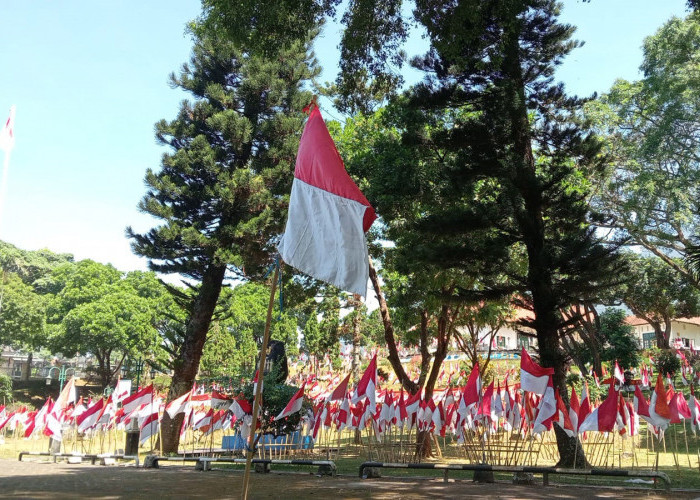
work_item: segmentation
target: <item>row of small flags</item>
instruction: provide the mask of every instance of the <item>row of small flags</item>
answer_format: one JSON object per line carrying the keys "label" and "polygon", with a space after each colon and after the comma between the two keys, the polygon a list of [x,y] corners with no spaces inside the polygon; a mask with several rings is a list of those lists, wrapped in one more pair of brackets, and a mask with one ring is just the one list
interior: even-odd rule
{"label": "row of small flags", "polygon": [[[692,395],[688,400],[659,374],[649,402],[639,388],[648,384],[651,368],[644,365],[640,382],[635,388],[633,402],[627,402],[618,388],[624,384],[623,372],[615,362],[614,374],[602,383],[609,383],[607,396],[599,405],[591,401],[586,382],[579,397],[573,388],[568,409],[552,383],[553,369],[538,366],[523,348],[521,355],[520,384],[509,384],[507,373],[504,383],[494,382],[482,389],[478,366],[469,374],[463,387],[448,387],[427,397],[421,392],[411,395],[403,392],[379,389],[377,378],[377,358],[376,353],[354,390],[349,390],[349,374],[340,383],[337,375],[325,388],[312,378],[305,380],[275,421],[300,411],[305,395],[312,401],[312,410],[301,417],[308,433],[315,439],[322,428],[363,429],[371,425],[379,439],[394,426],[402,429],[407,427],[444,436],[449,431],[462,440],[465,431],[479,428],[491,432],[500,429],[539,434],[557,424],[571,435],[592,431],[638,434],[640,418],[649,423],[655,435],[661,437],[669,424],[689,420],[693,430],[700,429],[700,402]],[[62,427],[73,426],[82,433],[128,427],[136,419],[142,444],[157,433],[164,412],[171,417],[184,413],[181,436],[190,428],[206,435],[214,431],[231,429],[237,422],[244,439],[249,435],[252,421],[252,405],[242,397],[230,398],[217,391],[203,392],[203,387],[196,387],[166,405],[162,396],[150,385],[131,394],[130,380],[120,381],[109,397],[84,402],[82,398],[74,403],[74,383],[71,379],[55,402],[50,397],[39,411],[28,411],[25,407],[10,413],[0,406],[0,429],[14,430],[21,425],[26,438],[42,433],[60,441]]]}

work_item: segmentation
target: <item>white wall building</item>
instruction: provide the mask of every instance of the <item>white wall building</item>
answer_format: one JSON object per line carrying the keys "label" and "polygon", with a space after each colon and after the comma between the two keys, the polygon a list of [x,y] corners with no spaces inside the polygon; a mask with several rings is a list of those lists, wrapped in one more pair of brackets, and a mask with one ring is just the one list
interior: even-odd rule
{"label": "white wall building", "polygon": [[[671,331],[669,340],[671,347],[682,349],[696,349],[700,348],[700,317],[694,317],[690,318],[676,318],[671,321]],[[643,349],[651,348],[656,346],[656,336],[653,328],[650,323],[643,319],[633,316],[629,316],[625,321],[633,327],[633,331],[639,347]]]}

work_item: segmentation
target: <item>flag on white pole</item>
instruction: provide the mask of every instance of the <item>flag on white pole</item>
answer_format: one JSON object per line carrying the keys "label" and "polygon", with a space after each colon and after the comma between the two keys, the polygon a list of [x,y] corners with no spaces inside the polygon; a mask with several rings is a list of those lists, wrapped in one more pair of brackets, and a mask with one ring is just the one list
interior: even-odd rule
{"label": "flag on white pole", "polygon": [[318,105],[313,107],[300,141],[291,193],[286,230],[278,246],[281,257],[286,263],[315,278],[332,284],[343,290],[366,296],[369,273],[368,251],[364,235],[376,218],[376,214],[365,197],[349,176],[321,115]]}

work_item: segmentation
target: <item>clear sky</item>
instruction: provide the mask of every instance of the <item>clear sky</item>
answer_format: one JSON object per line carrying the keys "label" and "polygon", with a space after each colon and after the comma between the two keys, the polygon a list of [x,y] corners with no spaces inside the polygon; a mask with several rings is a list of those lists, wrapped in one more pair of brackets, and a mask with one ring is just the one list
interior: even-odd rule
{"label": "clear sky", "polygon": [[[198,15],[201,6],[197,0],[60,0],[0,0],[0,30],[3,40],[0,52],[0,118],[3,124],[10,106],[16,104],[15,145],[10,161],[6,198],[3,205],[0,238],[26,250],[48,249],[115,265],[120,270],[146,269],[145,261],[134,256],[123,233],[127,224],[142,232],[155,223],[135,208],[145,191],[143,179],[147,167],[157,169],[164,149],[156,144],[152,128],[157,120],[173,118],[185,94],[168,86],[168,75],[188,60],[192,40],[185,34],[185,23]],[[558,73],[570,92],[582,95],[606,91],[616,78],[637,79],[642,40],[672,16],[685,16],[685,0],[593,0],[589,3],[565,0],[562,19],[578,27],[576,38],[587,43],[570,55]],[[317,54],[325,69],[324,80],[334,80],[338,55],[336,26],[331,23],[318,44]],[[340,115],[329,108],[330,117]]]}

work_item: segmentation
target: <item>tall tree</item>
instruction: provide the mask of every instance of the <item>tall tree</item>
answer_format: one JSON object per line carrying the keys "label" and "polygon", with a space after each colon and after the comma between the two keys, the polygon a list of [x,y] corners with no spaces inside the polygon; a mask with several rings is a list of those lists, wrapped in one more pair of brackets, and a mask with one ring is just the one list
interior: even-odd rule
{"label": "tall tree", "polygon": [[[188,292],[171,291],[187,313],[184,335],[175,360],[173,378],[168,397],[170,401],[190,389],[197,373],[206,338],[225,278],[232,274],[240,278],[261,277],[265,265],[269,264],[274,235],[281,232],[287,198],[290,188],[295,154],[304,117],[301,111],[312,96],[301,87],[318,72],[309,50],[312,25],[303,27],[305,36],[267,55],[243,44],[233,43],[203,27],[207,16],[195,29],[197,33],[191,61],[184,65],[179,76],[171,75],[172,84],[190,93],[194,100],[183,102],[176,120],[159,122],[156,127],[158,141],[171,149],[163,157],[160,172],[149,170],[146,176],[148,191],[138,207],[162,222],[144,235],[128,229],[134,252],[148,258],[151,269],[164,273],[178,273],[190,280]],[[173,422],[166,416],[163,422],[164,451],[177,452],[181,415]],[[235,5],[232,11],[240,23],[253,22],[257,10],[244,2]]]}
{"label": "tall tree", "polygon": [[[590,178],[603,168],[599,143],[578,119],[582,101],[565,96],[563,87],[553,82],[554,69],[576,44],[570,38],[575,28],[557,22],[558,4],[552,0],[510,1],[464,0],[450,3],[417,2],[414,14],[426,30],[431,45],[428,54],[414,62],[430,76],[408,94],[408,110],[399,115],[398,126],[413,156],[431,154],[433,158],[424,168],[402,172],[402,189],[406,195],[435,199],[432,210],[420,213],[406,225],[421,235],[410,250],[412,257],[448,269],[458,269],[483,277],[508,276],[507,280],[496,279],[478,288],[459,288],[459,295],[465,300],[517,293],[520,304],[533,310],[535,319],[522,321],[536,332],[541,364],[554,368],[554,384],[564,396],[567,357],[560,345],[559,330],[563,322],[558,310],[583,298],[593,298],[620,274],[613,249],[600,244],[589,219]],[[584,460],[580,447],[563,432],[556,432],[561,466],[571,466]]]}
{"label": "tall tree", "polygon": [[22,376],[26,381],[31,375],[32,353],[47,344],[48,339],[46,327],[46,307],[44,297],[36,293],[32,287],[24,283],[17,274],[3,272],[0,281],[0,345],[11,346],[16,349],[28,351],[28,359]]}
{"label": "tall tree", "polygon": [[[266,314],[269,298],[269,289],[262,284],[254,283],[245,283],[230,289],[223,289],[204,349],[201,361],[201,373],[206,376],[214,377],[226,375],[242,375],[253,376],[257,359],[258,346],[262,343],[262,334],[264,330]],[[296,319],[286,310],[281,312],[277,305],[273,313],[276,319],[271,327],[270,338],[285,342],[287,354],[296,353],[297,331]]]}
{"label": "tall tree", "polygon": [[45,287],[56,292],[48,296],[47,307],[48,326],[51,336],[50,342],[52,350],[70,356],[77,353],[94,355],[97,361],[97,372],[102,386],[107,386],[117,373],[124,359],[128,355],[142,357],[155,351],[158,341],[157,334],[158,318],[162,311],[160,298],[166,291],[153,273],[134,272],[124,275],[111,266],[85,260],[77,263],[58,266],[46,281]]}
{"label": "tall tree", "polygon": [[644,77],[638,81],[618,80],[607,94],[586,106],[587,115],[594,120],[597,130],[606,140],[607,152],[614,161],[612,175],[606,178],[595,201],[604,217],[600,222],[601,226],[611,228],[630,240],[630,244],[640,246],[656,256],[690,282],[700,287],[700,280],[678,256],[684,257],[700,234],[700,82],[697,73],[697,60],[700,50],[700,12],[693,12],[684,19],[671,18],[655,34],[644,40],[642,69]]}

